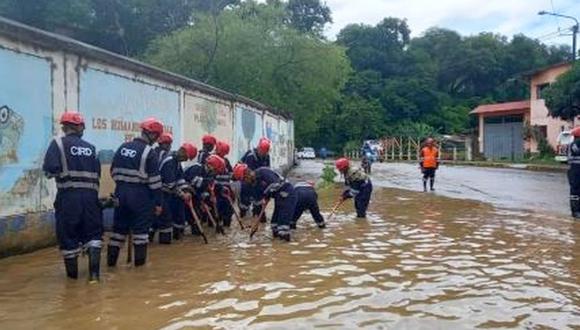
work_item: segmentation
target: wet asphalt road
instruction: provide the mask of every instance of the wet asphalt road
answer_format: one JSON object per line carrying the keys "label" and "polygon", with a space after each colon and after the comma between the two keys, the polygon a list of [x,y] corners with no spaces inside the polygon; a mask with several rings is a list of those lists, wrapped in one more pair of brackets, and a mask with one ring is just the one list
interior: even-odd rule
{"label": "wet asphalt road", "polygon": [[[464,166],[443,166],[437,171],[436,184],[436,194],[454,198],[477,200],[505,208],[531,210],[543,213],[553,213],[561,215],[569,214],[569,203],[567,178],[565,173],[551,173],[512,169],[484,168]],[[373,185],[377,187],[396,188],[415,191],[422,191],[421,173],[416,164],[398,163],[374,163],[372,173]],[[292,175],[312,180],[312,173],[322,173],[323,164],[321,160],[311,161],[304,159],[294,171]]]}

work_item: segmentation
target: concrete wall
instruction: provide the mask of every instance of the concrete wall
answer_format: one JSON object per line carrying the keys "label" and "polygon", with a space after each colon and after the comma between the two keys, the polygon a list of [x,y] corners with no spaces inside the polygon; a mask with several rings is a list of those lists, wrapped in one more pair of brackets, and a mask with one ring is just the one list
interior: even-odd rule
{"label": "concrete wall", "polygon": [[102,196],[115,188],[107,171],[113,154],[119,145],[139,133],[138,124],[145,117],[154,116],[161,119],[174,136],[176,145],[186,141],[192,142],[199,147],[202,134],[211,133],[232,145],[231,161],[235,163],[248,148],[255,146],[259,138],[267,135],[273,142],[273,167],[281,171],[291,166],[289,154],[293,147],[293,122],[289,116],[284,116],[259,103],[143,64],[75,41],[50,34],[0,18],[0,116],[0,256],[26,251],[54,243],[54,219],[52,205],[56,191],[54,181],[44,178],[41,168],[45,151],[53,135],[59,133],[58,117],[67,110],[77,110],[84,114],[87,124],[85,138],[97,146],[103,166]]}
{"label": "concrete wall", "polygon": [[[573,128],[574,124],[571,120],[570,122],[551,117],[543,99],[539,99],[537,93],[537,86],[540,85],[553,83],[562,74],[566,72],[571,68],[571,64],[564,64],[541,71],[532,76],[530,85],[531,105],[530,125],[546,126],[547,130],[547,140],[554,149],[557,147],[557,139],[560,132]],[[531,141],[529,145],[531,152],[537,152],[537,145],[536,141]]]}

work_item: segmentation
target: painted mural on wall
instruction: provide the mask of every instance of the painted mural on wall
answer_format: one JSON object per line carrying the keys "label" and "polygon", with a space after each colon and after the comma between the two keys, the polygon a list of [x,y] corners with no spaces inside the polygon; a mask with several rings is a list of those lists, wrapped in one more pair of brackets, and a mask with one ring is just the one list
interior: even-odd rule
{"label": "painted mural on wall", "polygon": [[231,144],[233,139],[232,126],[232,109],[226,104],[208,99],[189,94],[186,94],[184,108],[184,139],[194,144],[199,147],[201,146],[201,139],[204,134],[213,134],[219,139],[227,142]]}
{"label": "painted mural on wall", "polygon": [[106,164],[110,162],[114,153],[121,143],[140,135],[139,123],[147,117],[155,117],[163,121],[166,130],[172,133],[176,141],[180,140],[179,92],[162,87],[127,78],[98,70],[90,68],[81,74],[80,81],[80,110],[83,114],[87,123],[85,138],[96,146],[102,163]]}
{"label": "painted mural on wall", "polygon": [[52,75],[51,62],[46,59],[4,49],[0,49],[0,105],[0,216],[39,211],[44,204],[48,203],[48,191],[43,185],[43,176],[41,169],[44,153],[52,135],[52,100],[51,81]]}
{"label": "painted mural on wall", "polygon": [[256,112],[238,105],[235,112],[234,129],[235,134],[234,143],[234,151],[235,159],[238,160],[244,155],[246,151],[256,146],[259,140],[263,135],[263,122],[261,113]]}

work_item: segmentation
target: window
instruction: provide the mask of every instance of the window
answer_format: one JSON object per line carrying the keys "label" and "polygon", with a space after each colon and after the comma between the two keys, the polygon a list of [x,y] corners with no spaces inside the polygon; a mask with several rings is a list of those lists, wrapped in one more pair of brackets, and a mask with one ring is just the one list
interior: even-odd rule
{"label": "window", "polygon": [[537,128],[539,132],[543,138],[547,138],[548,134],[547,136],[547,126],[545,125],[538,125]]}
{"label": "window", "polygon": [[536,99],[543,99],[545,89],[548,87],[549,87],[549,83],[546,83],[542,84],[536,85]]}

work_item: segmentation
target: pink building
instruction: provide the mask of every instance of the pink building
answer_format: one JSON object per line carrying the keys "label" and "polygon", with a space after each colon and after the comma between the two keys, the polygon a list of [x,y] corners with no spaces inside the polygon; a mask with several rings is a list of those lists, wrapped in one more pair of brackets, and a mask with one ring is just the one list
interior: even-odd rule
{"label": "pink building", "polygon": [[537,153],[537,142],[528,134],[532,129],[544,136],[552,147],[556,149],[558,136],[562,131],[569,130],[574,126],[573,122],[568,122],[549,116],[542,94],[545,88],[556,81],[557,77],[571,69],[571,63],[561,63],[526,74],[530,81],[530,100],[504,103],[480,105],[470,113],[479,116],[479,152],[489,159],[517,159],[522,158],[525,152]]}

